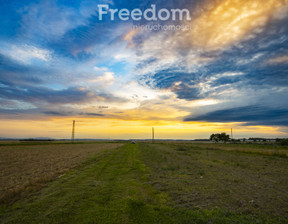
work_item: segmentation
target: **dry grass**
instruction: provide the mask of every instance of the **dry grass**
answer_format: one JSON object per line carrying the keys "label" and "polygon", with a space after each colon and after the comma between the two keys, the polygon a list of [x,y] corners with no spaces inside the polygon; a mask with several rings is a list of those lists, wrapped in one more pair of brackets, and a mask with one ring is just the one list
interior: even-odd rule
{"label": "dry grass", "polygon": [[96,143],[94,144],[57,144],[35,145],[18,145],[10,146],[8,145],[0,147],[0,203],[11,203],[24,197],[30,193],[44,186],[49,181],[60,176],[69,170],[76,167],[98,152],[105,149],[118,147],[123,144],[117,143]]}
{"label": "dry grass", "polygon": [[223,150],[227,151],[236,152],[240,152],[254,154],[264,155],[273,156],[284,157],[288,157],[288,147],[269,144],[218,144],[212,143],[214,144],[197,144],[197,146],[202,148],[209,149]]}
{"label": "dry grass", "polygon": [[273,150],[267,146],[258,146],[211,144],[192,144],[164,143],[162,144],[142,144],[140,148],[143,155],[144,163],[151,169],[151,184],[159,191],[168,193],[171,199],[170,202],[172,206],[190,209],[221,209],[242,214],[249,214],[274,217],[285,220],[283,223],[287,223],[288,217],[288,182],[287,157],[279,154],[269,153],[266,150]]}

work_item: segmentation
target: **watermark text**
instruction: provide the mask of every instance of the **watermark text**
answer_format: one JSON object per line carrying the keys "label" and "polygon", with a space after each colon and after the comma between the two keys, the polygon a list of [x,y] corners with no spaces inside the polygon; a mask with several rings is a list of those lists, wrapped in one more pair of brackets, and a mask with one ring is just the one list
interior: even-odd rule
{"label": "watermark text", "polygon": [[117,18],[123,21],[131,20],[136,21],[144,20],[151,21],[166,21],[170,20],[175,21],[180,21],[184,20],[191,21],[190,11],[187,9],[171,9],[169,10],[165,8],[162,8],[158,10],[155,4],[152,4],[150,8],[148,8],[143,11],[142,10],[138,8],[134,9],[131,11],[128,9],[124,8],[119,10],[120,9],[110,9],[108,4],[101,4],[99,6],[98,4],[99,12],[99,20],[103,21],[103,18],[109,16],[110,20],[114,21]]}

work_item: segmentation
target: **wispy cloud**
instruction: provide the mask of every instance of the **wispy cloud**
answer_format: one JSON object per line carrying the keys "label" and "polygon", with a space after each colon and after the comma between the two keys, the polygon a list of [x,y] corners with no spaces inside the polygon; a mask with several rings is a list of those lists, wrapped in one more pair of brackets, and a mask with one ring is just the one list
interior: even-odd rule
{"label": "wispy cloud", "polygon": [[114,73],[112,72],[104,72],[104,74],[100,76],[99,76],[92,81],[95,82],[99,82],[106,85],[111,85],[113,84],[115,80]]}
{"label": "wispy cloud", "polygon": [[25,44],[24,45],[4,44],[7,46],[0,48],[0,53],[9,57],[14,60],[24,64],[30,64],[36,59],[46,62],[48,62],[52,57],[52,52],[49,50]]}
{"label": "wispy cloud", "polygon": [[288,55],[283,55],[285,56],[281,56],[274,58],[269,59],[268,62],[270,64],[288,64]]}

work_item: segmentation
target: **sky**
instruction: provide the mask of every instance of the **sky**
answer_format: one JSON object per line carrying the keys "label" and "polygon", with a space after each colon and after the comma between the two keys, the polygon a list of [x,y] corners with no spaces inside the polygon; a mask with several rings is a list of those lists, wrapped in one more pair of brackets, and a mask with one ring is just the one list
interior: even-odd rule
{"label": "sky", "polygon": [[[36,0],[19,1],[13,0],[0,0],[0,137],[11,138],[45,137],[58,138],[71,138],[72,121],[76,120],[76,138],[105,138],[118,139],[151,138],[151,128],[155,127],[155,138],[164,139],[191,139],[208,138],[213,133],[225,132],[229,134],[232,127],[234,138],[264,137],[271,138],[288,137],[288,0],[159,0],[153,1],[134,0]],[[150,20],[143,17],[138,21],[130,17],[123,21],[117,12],[113,21],[109,11],[100,18],[99,5],[105,5],[111,9],[125,9],[131,13],[136,8],[143,12],[155,4],[156,20]],[[166,13],[156,14],[162,9],[187,9],[190,17],[161,19]],[[150,27],[161,26],[158,30]]]}

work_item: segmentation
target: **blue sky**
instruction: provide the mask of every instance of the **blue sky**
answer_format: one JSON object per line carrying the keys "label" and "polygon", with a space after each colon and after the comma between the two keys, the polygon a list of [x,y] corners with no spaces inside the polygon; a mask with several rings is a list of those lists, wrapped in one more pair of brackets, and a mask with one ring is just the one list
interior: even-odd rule
{"label": "blue sky", "polygon": [[[286,136],[288,129],[288,0],[246,1],[241,0],[147,1],[110,0],[96,1],[89,0],[79,1],[68,1],[44,0],[32,1],[0,0],[0,118],[8,123],[20,120],[27,122],[72,119],[82,120],[89,119],[105,119],[105,122],[124,121],[140,121],[144,126],[157,125],[163,126],[203,124],[213,127],[219,125],[219,130],[226,126],[238,126],[242,131],[240,137],[245,137],[245,128],[255,127],[255,136]],[[114,9],[126,8],[130,10],[137,8],[144,10],[155,4],[158,9],[187,8],[190,12],[191,20],[175,21],[148,21],[144,19],[138,22],[132,21],[110,20],[108,15],[100,22],[98,8],[98,4],[105,4]],[[135,29],[135,25],[158,25],[189,25],[189,30],[147,30]],[[19,136],[15,128],[7,134],[2,129],[0,135],[8,137]],[[261,132],[261,128],[271,128],[272,134]],[[210,134],[208,130],[201,133],[198,137],[206,137]],[[43,132],[43,136],[52,134]],[[32,130],[29,135],[35,135]],[[84,136],[90,136],[86,131]],[[115,134],[114,137],[123,136]]]}

